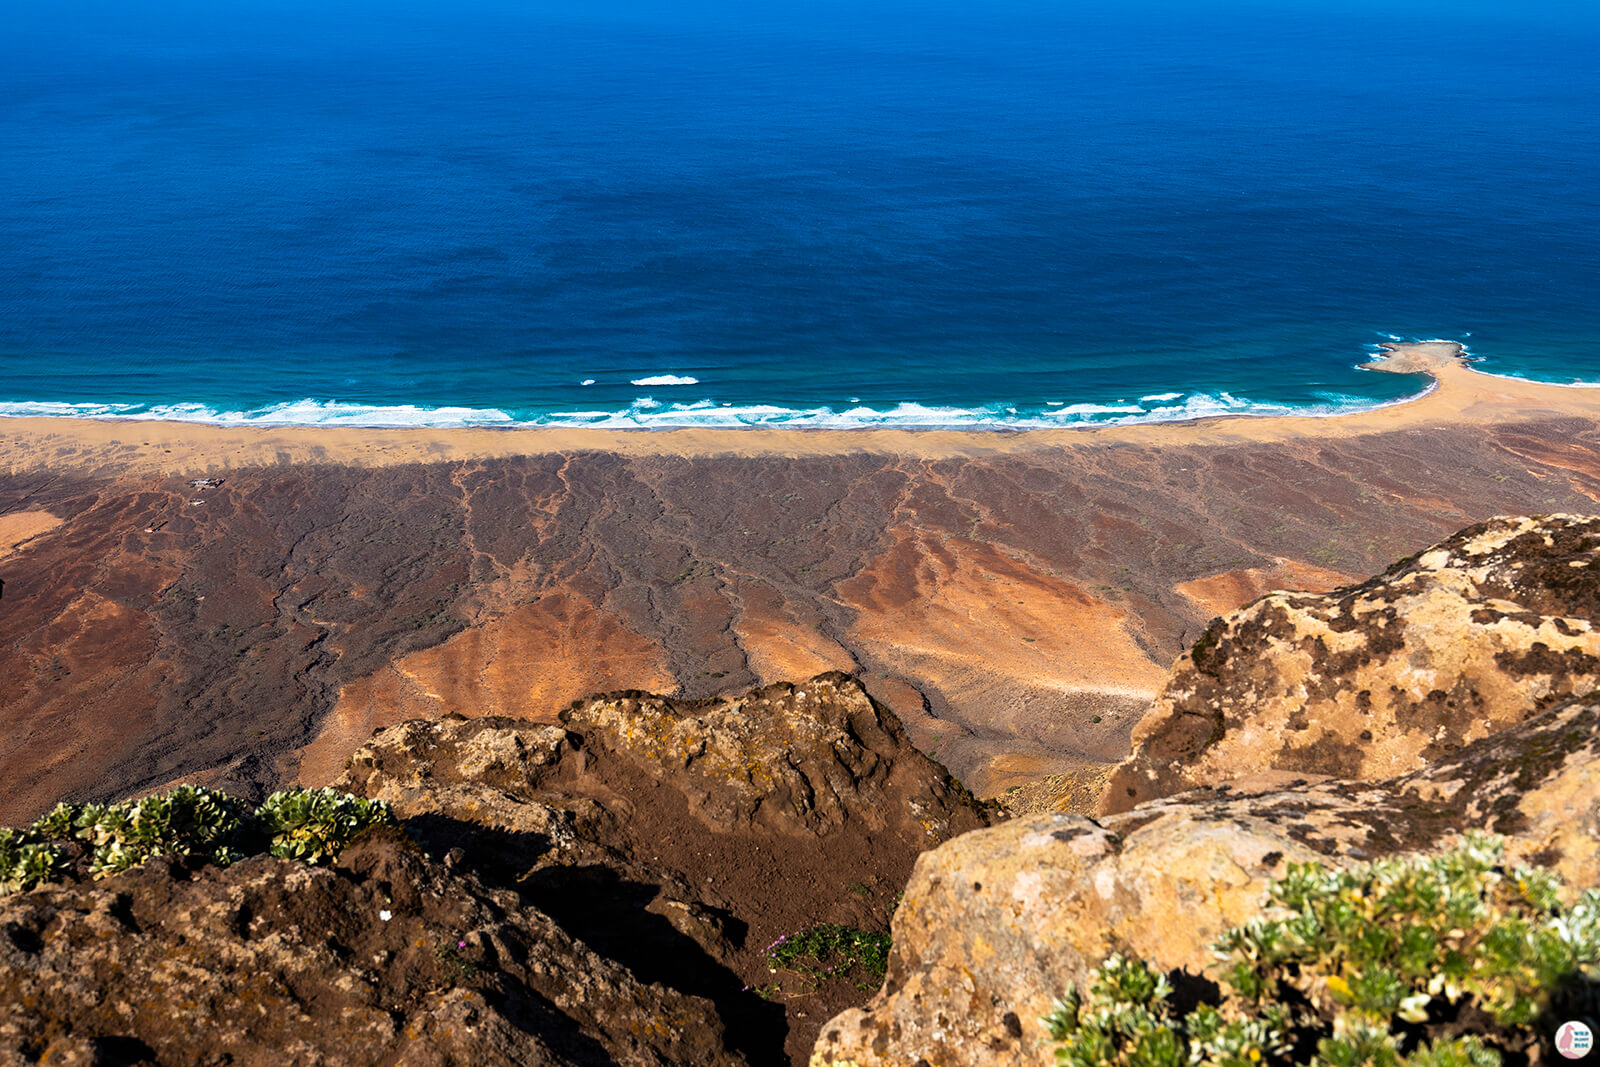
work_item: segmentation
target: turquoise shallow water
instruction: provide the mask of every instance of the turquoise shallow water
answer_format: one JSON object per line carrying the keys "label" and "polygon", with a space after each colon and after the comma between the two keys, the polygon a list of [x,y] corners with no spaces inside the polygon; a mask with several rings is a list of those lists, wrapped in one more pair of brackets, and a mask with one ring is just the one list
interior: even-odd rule
{"label": "turquoise shallow water", "polygon": [[550,5],[165,5],[160,15],[92,2],[12,14],[0,48],[0,411],[269,423],[686,425],[1051,425],[1372,406],[1419,391],[1421,381],[1354,369],[1386,337],[1465,340],[1489,372],[1599,382],[1600,80],[1597,16],[1577,5],[1136,5],[1113,15],[1093,5],[1000,3],[779,6],[756,16],[728,5],[602,4],[580,14]]}

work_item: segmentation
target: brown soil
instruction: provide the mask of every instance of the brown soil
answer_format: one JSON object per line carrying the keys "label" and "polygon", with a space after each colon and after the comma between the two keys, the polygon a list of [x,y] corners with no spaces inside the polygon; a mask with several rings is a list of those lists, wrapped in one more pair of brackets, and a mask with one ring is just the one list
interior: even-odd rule
{"label": "brown soil", "polygon": [[794,670],[849,666],[903,713],[913,740],[986,795],[1020,784],[1019,766],[1043,776],[1118,757],[1160,674],[1232,598],[1253,594],[1259,572],[1368,574],[1470,523],[1497,513],[1587,512],[1600,497],[1600,431],[1587,418],[1551,418],[1353,434],[1330,424],[1329,437],[1161,446],[1115,441],[936,460],[905,455],[658,455],[591,452],[373,467],[291,465],[226,471],[220,488],[194,490],[180,474],[86,474],[19,467],[0,477],[0,514],[45,512],[61,520],[0,557],[0,708],[9,727],[0,743],[0,821],[25,821],[61,797],[108,798],[192,778],[255,795],[291,779],[325,780],[352,739],[399,714],[496,711],[543,721],[580,691],[650,686],[694,697],[740,691]]}

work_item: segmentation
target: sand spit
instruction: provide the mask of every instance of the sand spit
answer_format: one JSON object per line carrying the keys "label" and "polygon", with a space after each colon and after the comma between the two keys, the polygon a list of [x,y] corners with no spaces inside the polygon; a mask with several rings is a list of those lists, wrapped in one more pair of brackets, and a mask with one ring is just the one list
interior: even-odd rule
{"label": "sand spit", "polygon": [[939,459],[1015,454],[1042,448],[1080,448],[1106,444],[1187,445],[1285,441],[1310,435],[1341,437],[1437,424],[1480,424],[1555,414],[1600,416],[1600,391],[1497,377],[1471,371],[1457,342],[1433,342],[1382,344],[1390,354],[1364,365],[1372,370],[1433,376],[1435,386],[1416,398],[1368,411],[1334,416],[1225,416],[1185,422],[1025,431],[732,429],[714,428],[639,431],[572,428],[481,428],[223,427],[200,423],[49,418],[0,418],[0,470],[23,471],[46,467],[108,473],[187,473],[305,463],[379,467],[418,462],[478,460],[540,454],[602,451],[624,456],[825,456],[855,453],[906,455]]}

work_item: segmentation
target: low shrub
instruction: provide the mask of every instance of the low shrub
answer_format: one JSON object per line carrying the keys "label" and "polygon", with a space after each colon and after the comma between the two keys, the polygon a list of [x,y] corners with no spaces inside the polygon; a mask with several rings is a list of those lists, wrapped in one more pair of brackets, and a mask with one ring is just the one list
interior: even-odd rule
{"label": "low shrub", "polygon": [[1395,858],[1350,870],[1329,870],[1318,864],[1294,865],[1270,890],[1268,915],[1230,931],[1217,943],[1222,995],[1183,1011],[1175,1006],[1168,980],[1141,961],[1114,956],[1097,969],[1084,995],[1073,990],[1045,1020],[1062,1065],[1146,1067],[1225,1067],[1309,1063],[1323,1067],[1354,1067],[1358,1064],[1475,1067],[1534,1059],[1561,1018],[1592,1018],[1600,974],[1600,892],[1585,891],[1571,907],[1563,905],[1563,886],[1550,872],[1502,866],[1502,842],[1477,835],[1454,849],[1429,857]]}
{"label": "low shrub", "polygon": [[51,844],[33,841],[27,831],[19,831],[9,828],[0,828],[0,895],[26,890],[42,882],[49,881],[58,876],[64,865],[61,849]]}
{"label": "low shrub", "polygon": [[803,996],[815,991],[822,983],[836,978],[849,980],[860,990],[878,989],[885,977],[891,941],[890,934],[865,931],[838,924],[823,924],[781,937],[765,949],[770,972],[784,977],[759,991],[766,996]]}
{"label": "low shrub", "polygon": [[393,815],[385,803],[324,788],[315,790],[288,790],[272,794],[256,812],[263,830],[269,837],[268,851],[274,856],[297,859],[313,864],[331,861],[349,842],[369,827],[394,823]]}
{"label": "low shrub", "polygon": [[183,784],[164,794],[110,804],[60,804],[25,830],[0,829],[0,893],[16,892],[65,876],[72,867],[68,854],[84,855],[88,874],[98,878],[125,871],[157,856],[170,856],[223,866],[262,852],[312,863],[330,862],[344,846],[370,826],[395,824],[387,804],[326,789],[281,791],[258,807],[218,791]]}
{"label": "low shrub", "polygon": [[228,866],[249,848],[250,807],[241,800],[220,792],[183,784],[164,794],[112,804],[59,805],[29,828],[38,837],[83,841],[92,852],[88,867],[93,875],[102,876],[127,870],[155,856],[170,855]]}

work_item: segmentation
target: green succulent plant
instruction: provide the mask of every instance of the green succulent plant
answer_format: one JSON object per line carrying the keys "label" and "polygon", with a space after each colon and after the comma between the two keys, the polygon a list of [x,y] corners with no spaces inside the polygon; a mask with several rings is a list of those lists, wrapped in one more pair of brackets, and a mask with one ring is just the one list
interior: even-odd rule
{"label": "green succulent plant", "polygon": [[68,865],[61,842],[80,842],[88,852],[88,870],[96,879],[125,871],[157,856],[170,855],[225,866],[262,851],[311,863],[328,862],[358,834],[370,826],[395,823],[388,805],[330,790],[289,790],[276,793],[258,808],[222,792],[182,784],[164,794],[112,804],[59,804],[25,830],[0,829],[0,893],[16,892],[62,876]]}
{"label": "green succulent plant", "polygon": [[80,808],[64,802],[57,804],[53,810],[39,819],[29,828],[29,832],[37,836],[48,838],[64,839],[73,837],[76,826],[75,821]]}
{"label": "green succulent plant", "polygon": [[237,846],[251,829],[251,812],[242,801],[220,792],[182,784],[167,793],[106,806],[97,804],[60,805],[34,825],[38,832],[81,839],[93,850],[89,870],[98,877],[121,872],[156,856],[198,857],[225,866],[237,855]]}
{"label": "green succulent plant", "polygon": [[1114,956],[1097,969],[1084,995],[1072,990],[1045,1020],[1060,1064],[1147,1067],[1310,1063],[1317,1066],[1489,1067],[1546,1039],[1538,1024],[1556,1008],[1579,1014],[1594,1010],[1600,982],[1600,892],[1587,891],[1566,907],[1562,883],[1550,872],[1502,866],[1503,842],[1486,836],[1470,836],[1460,846],[1430,857],[1392,858],[1351,870],[1330,870],[1318,864],[1293,865],[1269,890],[1267,916],[1230,930],[1216,943],[1226,997],[1181,1013],[1173,1006],[1168,980],[1141,961]]}
{"label": "green succulent plant", "polygon": [[31,841],[29,832],[0,827],[0,894],[22,891],[55,878],[62,867],[62,856],[59,847],[46,843]]}
{"label": "green succulent plant", "polygon": [[280,791],[271,795],[257,812],[263,830],[269,837],[268,851],[275,856],[298,859],[309,864],[327,862],[360,833],[373,826],[394,824],[395,820],[386,803],[324,789]]}

